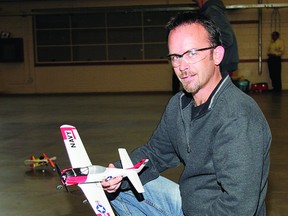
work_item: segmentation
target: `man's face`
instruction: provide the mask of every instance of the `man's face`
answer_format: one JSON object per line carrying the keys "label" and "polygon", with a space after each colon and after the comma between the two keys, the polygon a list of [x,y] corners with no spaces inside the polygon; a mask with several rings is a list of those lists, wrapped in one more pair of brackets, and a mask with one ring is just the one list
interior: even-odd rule
{"label": "man's face", "polygon": [[273,41],[274,41],[278,39],[278,35],[276,33],[272,33],[272,37],[271,35]]}
{"label": "man's face", "polygon": [[[202,89],[209,88],[215,83],[211,83],[215,74],[215,67],[216,67],[213,56],[213,49],[206,50],[197,52],[198,58],[192,63],[186,60],[182,57],[180,60],[179,65],[180,66],[174,67],[174,71],[186,91],[195,94]],[[170,32],[168,39],[169,54],[179,54],[181,55],[187,51],[193,49],[193,48],[198,49],[210,47],[211,45],[208,40],[208,34],[206,30],[199,24],[186,24],[188,25],[179,26]]]}

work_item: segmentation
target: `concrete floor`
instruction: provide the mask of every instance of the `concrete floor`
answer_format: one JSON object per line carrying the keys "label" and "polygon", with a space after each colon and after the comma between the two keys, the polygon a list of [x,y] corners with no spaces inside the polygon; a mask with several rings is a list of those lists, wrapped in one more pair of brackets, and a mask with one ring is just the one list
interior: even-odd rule
{"label": "concrete floor", "polygon": [[[105,166],[110,162],[118,159],[117,147],[125,147],[128,152],[147,141],[158,122],[166,104],[171,94],[122,94],[115,95],[50,95],[28,96],[0,96],[0,113],[1,117],[0,126],[0,164],[1,168],[0,179],[0,215],[7,216],[49,215],[58,216],[95,215],[89,205],[81,204],[85,198],[78,187],[73,188],[71,192],[57,191],[56,187],[60,182],[57,174],[48,167],[44,173],[39,169],[32,170],[24,165],[24,161],[32,155],[39,156],[44,152],[51,156],[57,156],[57,163],[62,168],[70,167],[70,163],[58,128],[63,124],[71,124],[77,127],[83,142],[93,164],[97,164]],[[288,114],[287,110],[288,104],[288,92],[283,92],[281,96],[270,93],[255,93],[251,95],[258,103],[269,121],[273,135],[273,141],[271,151],[271,170],[269,178],[269,189],[267,197],[267,216],[288,216],[288,174],[287,170],[288,164],[288,137],[287,128]],[[170,179],[177,181],[182,167],[163,173]]]}

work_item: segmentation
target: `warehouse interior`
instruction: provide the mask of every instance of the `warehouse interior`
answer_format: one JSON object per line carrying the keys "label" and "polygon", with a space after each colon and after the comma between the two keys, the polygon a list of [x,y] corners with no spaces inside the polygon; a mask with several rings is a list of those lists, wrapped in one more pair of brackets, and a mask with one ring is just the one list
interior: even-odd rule
{"label": "warehouse interior", "polygon": [[[133,59],[135,53],[129,53],[130,44],[126,42],[117,53],[105,54],[100,45],[99,51],[90,50],[91,55],[96,54],[96,58],[91,60],[79,47],[79,55],[74,54],[54,57],[50,60],[40,49],[47,51],[50,45],[42,45],[36,36],[42,29],[36,25],[37,19],[52,17],[75,15],[82,18],[83,14],[97,17],[100,11],[106,14],[140,13],[144,18],[148,12],[150,17],[145,21],[153,23],[153,17],[158,13],[166,14],[159,24],[152,26],[159,36],[168,16],[178,11],[193,10],[197,11],[197,7],[189,0],[121,0],[62,0],[58,1],[48,0],[0,0],[0,32],[8,33],[10,38],[20,38],[23,43],[23,58],[17,62],[0,62],[0,111],[1,115],[0,132],[0,161],[2,169],[0,187],[0,215],[8,216],[45,214],[59,216],[94,215],[90,206],[82,203],[85,198],[80,188],[73,187],[70,192],[55,190],[60,183],[59,175],[48,166],[33,169],[24,165],[24,161],[34,155],[38,157],[45,152],[49,157],[57,156],[56,163],[62,168],[68,168],[70,164],[59,129],[62,124],[70,124],[76,126],[91,160],[95,164],[105,166],[120,158],[116,149],[123,147],[130,151],[146,142],[157,125],[163,111],[172,94],[172,70],[165,57],[166,43],[159,37],[153,38],[152,49],[149,41],[142,44],[146,49],[152,51],[142,58]],[[254,83],[266,83],[271,90],[271,84],[267,67],[267,50],[272,30],[279,30],[282,39],[288,43],[288,3],[284,0],[240,0],[236,2],[232,0],[224,0],[227,10],[227,14],[237,37],[240,59],[238,71],[233,74],[235,79],[248,80],[250,85]],[[268,194],[266,200],[268,216],[288,216],[288,180],[287,167],[288,141],[286,125],[288,118],[287,110],[288,102],[288,51],[282,56],[282,93],[278,94],[268,91],[247,92],[259,105],[268,121],[272,131],[273,139],[271,149],[271,163]],[[176,183],[181,173],[182,166],[162,173]],[[91,44],[80,44],[87,50]],[[77,31],[91,29],[78,27]],[[127,30],[128,34],[133,35],[133,30]],[[53,31],[47,27],[45,31]],[[65,28],[59,27],[63,33]],[[160,57],[154,56],[155,52]]]}
{"label": "warehouse interior", "polygon": [[[90,205],[82,203],[85,198],[80,188],[76,186],[71,188],[70,194],[63,190],[58,191],[56,187],[61,183],[58,174],[52,171],[50,166],[44,167],[45,171],[43,174],[41,166],[34,170],[24,165],[24,161],[32,155],[38,157],[44,152],[50,157],[57,157],[56,162],[62,170],[71,166],[60,132],[60,126],[64,124],[71,124],[77,128],[92,163],[96,165],[106,166],[111,162],[119,159],[117,148],[126,148],[128,152],[145,143],[150,137],[158,122],[171,94],[159,93],[145,94],[107,94],[32,95],[21,96],[17,95],[2,96],[0,109],[1,115],[0,145],[1,149],[0,154],[1,158],[0,162],[2,169],[0,187],[0,203],[1,215],[9,216],[20,215],[26,216],[35,215],[52,215],[59,216],[94,215]],[[264,113],[271,127],[273,138],[270,155],[271,159],[268,193],[266,198],[267,216],[285,216],[288,212],[287,202],[288,198],[288,189],[287,185],[288,179],[287,169],[288,161],[287,153],[288,149],[288,136],[286,126],[288,118],[287,108],[288,102],[288,92],[284,91],[281,95],[268,92],[251,94]],[[166,171],[163,175],[177,182],[183,168],[179,167],[174,169]]]}

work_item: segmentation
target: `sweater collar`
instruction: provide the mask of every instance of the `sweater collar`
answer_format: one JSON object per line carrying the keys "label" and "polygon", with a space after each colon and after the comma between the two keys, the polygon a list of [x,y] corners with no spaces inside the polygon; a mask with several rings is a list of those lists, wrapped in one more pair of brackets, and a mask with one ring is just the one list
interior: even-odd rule
{"label": "sweater collar", "polygon": [[[208,99],[203,105],[205,108],[206,106],[205,110],[210,109],[212,106],[215,99],[215,97],[221,89],[224,84],[229,78],[229,76],[227,75],[222,78],[213,91],[210,95]],[[190,103],[194,103],[194,99],[191,93],[189,93],[184,90],[181,96],[181,108],[183,109],[189,105]]]}

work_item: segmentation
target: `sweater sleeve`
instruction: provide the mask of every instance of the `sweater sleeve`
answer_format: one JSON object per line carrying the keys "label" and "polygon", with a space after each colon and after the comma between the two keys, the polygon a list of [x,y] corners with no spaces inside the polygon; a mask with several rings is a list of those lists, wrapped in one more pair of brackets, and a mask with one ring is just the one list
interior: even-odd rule
{"label": "sweater sleeve", "polygon": [[216,140],[213,152],[213,158],[217,177],[217,181],[222,190],[222,192],[209,208],[207,215],[252,215],[257,211],[259,199],[266,199],[258,195],[267,189],[268,171],[263,174],[263,170],[269,170],[269,148],[271,141],[271,136],[268,124],[264,124],[260,114],[259,116],[241,116],[226,122],[228,123],[220,129],[221,137],[216,137],[215,140]]}
{"label": "sweater sleeve", "polygon": [[[169,168],[175,167],[179,165],[180,161],[170,140],[167,130],[167,120],[166,116],[167,112],[165,111],[156,129],[148,142],[144,145],[138,148],[131,152],[130,157],[134,164],[138,162],[144,158],[150,159],[146,166],[139,175],[141,180],[142,184],[144,184],[158,177],[159,177],[160,173],[164,171]],[[130,189],[131,187],[130,183],[124,180],[121,185],[121,189],[125,190],[126,189]],[[121,162],[119,161],[115,163],[115,167],[121,167]]]}

